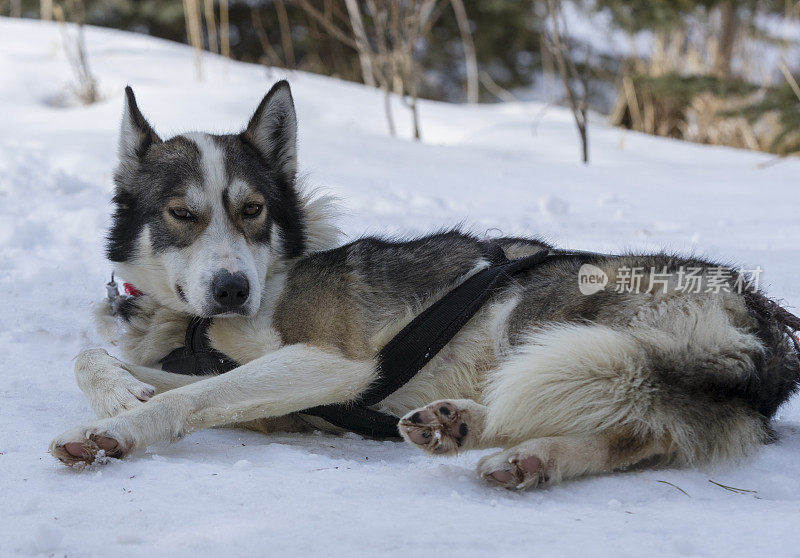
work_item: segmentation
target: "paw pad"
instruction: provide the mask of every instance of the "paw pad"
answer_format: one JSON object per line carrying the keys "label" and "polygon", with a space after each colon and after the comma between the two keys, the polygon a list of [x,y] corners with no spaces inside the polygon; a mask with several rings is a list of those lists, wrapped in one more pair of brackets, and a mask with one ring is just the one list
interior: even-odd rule
{"label": "paw pad", "polygon": [[126,454],[126,450],[118,441],[111,437],[93,433],[88,435],[85,439],[78,441],[72,441],[60,443],[54,443],[51,448],[51,454],[67,465],[75,465],[79,463],[92,464],[99,458],[103,457],[122,458]]}
{"label": "paw pad", "polygon": [[465,443],[469,434],[468,413],[451,402],[446,401],[433,403],[423,408],[410,413],[400,421],[399,428],[406,440],[426,451],[438,454],[452,454],[457,452]]}

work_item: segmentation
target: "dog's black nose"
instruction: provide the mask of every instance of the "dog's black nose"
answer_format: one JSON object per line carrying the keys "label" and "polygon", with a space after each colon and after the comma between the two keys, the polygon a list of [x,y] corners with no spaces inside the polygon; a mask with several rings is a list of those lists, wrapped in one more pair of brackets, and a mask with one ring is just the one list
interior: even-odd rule
{"label": "dog's black nose", "polygon": [[232,274],[226,271],[220,271],[214,277],[212,283],[212,288],[214,299],[220,311],[220,312],[226,312],[238,310],[247,300],[249,295],[249,282],[246,276],[242,273],[238,273]]}

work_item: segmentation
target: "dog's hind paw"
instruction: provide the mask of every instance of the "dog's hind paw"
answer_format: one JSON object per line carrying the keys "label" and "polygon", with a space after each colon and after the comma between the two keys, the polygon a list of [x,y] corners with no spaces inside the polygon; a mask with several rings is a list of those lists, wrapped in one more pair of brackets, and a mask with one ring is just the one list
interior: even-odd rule
{"label": "dog's hind paw", "polygon": [[475,437],[479,435],[474,426],[475,413],[481,413],[483,407],[470,400],[440,400],[421,408],[410,412],[400,420],[398,428],[404,439],[413,445],[425,451],[439,455],[451,455],[463,450],[469,449]]}
{"label": "dog's hind paw", "polygon": [[66,465],[75,465],[81,463],[88,465],[102,462],[102,457],[123,458],[132,450],[134,443],[122,436],[98,425],[99,426],[81,427],[64,433],[53,440],[49,448],[50,453]]}
{"label": "dog's hind paw", "polygon": [[482,458],[478,465],[478,472],[481,477],[490,483],[510,489],[524,490],[529,488],[544,487],[558,480],[558,470],[554,459],[545,453],[519,448],[513,448]]}

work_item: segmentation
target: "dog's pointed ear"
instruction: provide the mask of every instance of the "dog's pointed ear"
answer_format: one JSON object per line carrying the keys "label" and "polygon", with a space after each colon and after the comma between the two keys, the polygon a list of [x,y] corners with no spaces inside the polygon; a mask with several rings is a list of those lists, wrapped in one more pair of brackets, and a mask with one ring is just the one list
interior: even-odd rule
{"label": "dog's pointed ear", "polygon": [[120,162],[125,163],[133,163],[138,162],[152,145],[163,142],[144,117],[138,107],[132,88],[128,85],[125,90],[125,100],[121,125],[118,150]]}
{"label": "dog's pointed ear", "polygon": [[280,174],[283,179],[290,182],[294,180],[297,169],[297,122],[295,109],[289,83],[285,80],[281,80],[274,85],[262,100],[249,122],[244,133],[245,139],[254,145],[271,166]]}

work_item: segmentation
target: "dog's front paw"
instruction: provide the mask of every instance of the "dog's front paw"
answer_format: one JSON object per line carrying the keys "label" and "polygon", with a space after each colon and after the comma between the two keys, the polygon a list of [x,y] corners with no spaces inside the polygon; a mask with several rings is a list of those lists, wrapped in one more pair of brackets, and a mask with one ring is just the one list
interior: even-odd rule
{"label": "dog's front paw", "polygon": [[155,393],[155,388],[134,378],[127,378],[114,380],[101,385],[88,399],[93,409],[100,418],[113,417],[139,406],[148,401]]}
{"label": "dog's front paw", "polygon": [[123,458],[131,452],[135,445],[132,436],[126,435],[107,420],[102,420],[87,426],[76,428],[66,432],[57,437],[51,442],[49,450],[51,454],[67,465],[74,465],[80,463],[90,464],[102,462],[101,457]]}
{"label": "dog's front paw", "polygon": [[149,400],[155,393],[155,387],[138,380],[131,375],[124,363],[111,356],[104,349],[92,349],[81,352],[76,358],[75,371],[77,383],[86,396],[92,408],[100,418],[113,417],[123,412],[134,408]]}
{"label": "dog's front paw", "polygon": [[470,411],[458,401],[442,400],[430,404],[425,407],[412,411],[403,417],[399,424],[399,430],[404,439],[413,445],[425,451],[439,455],[455,454],[462,449],[466,449],[470,441]]}

